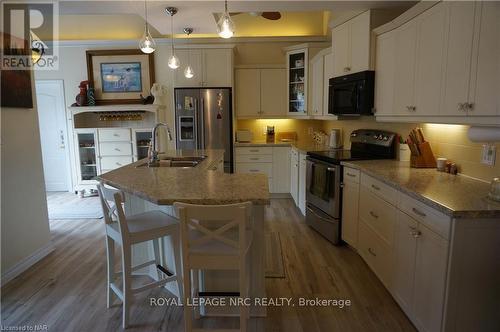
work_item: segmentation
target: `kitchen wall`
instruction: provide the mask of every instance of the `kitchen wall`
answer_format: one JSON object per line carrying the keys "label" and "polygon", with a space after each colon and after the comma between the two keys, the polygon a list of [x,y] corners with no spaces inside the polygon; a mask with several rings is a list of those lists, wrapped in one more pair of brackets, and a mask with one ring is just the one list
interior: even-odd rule
{"label": "kitchen wall", "polygon": [[9,108],[1,108],[1,157],[2,161],[1,174],[1,260],[2,284],[42,258],[52,250],[47,209],[37,109],[34,101],[35,107],[31,109]]}
{"label": "kitchen wall", "polygon": [[265,128],[267,126],[275,126],[275,132],[297,132],[297,140],[302,143],[308,143],[312,141],[312,137],[309,134],[309,127],[314,131],[322,130],[323,126],[323,121],[317,120],[308,120],[286,119],[260,119],[256,120],[246,119],[241,119],[237,121],[237,129],[245,129],[250,130],[253,134],[254,141],[266,141]]}

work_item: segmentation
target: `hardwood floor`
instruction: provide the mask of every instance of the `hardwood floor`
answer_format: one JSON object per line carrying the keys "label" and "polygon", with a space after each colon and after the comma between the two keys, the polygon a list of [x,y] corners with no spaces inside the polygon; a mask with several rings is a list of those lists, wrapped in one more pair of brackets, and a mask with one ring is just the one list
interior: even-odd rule
{"label": "hardwood floor", "polygon": [[[357,254],[345,246],[336,248],[308,227],[290,199],[273,199],[271,205],[266,208],[266,230],[280,233],[286,273],[286,279],[266,278],[267,297],[291,297],[297,302],[299,298],[348,299],[352,302],[351,306],[341,309],[334,307],[301,307],[297,306],[269,307],[267,318],[252,319],[250,326],[257,331],[413,331],[416,330],[380,282]],[[47,325],[49,331],[115,331],[121,329],[121,306],[117,301],[113,308],[106,309],[106,284],[104,236],[104,226],[102,220],[88,219],[51,221],[52,238],[57,250],[2,288],[1,303],[2,326]],[[173,306],[153,307],[149,305],[149,297],[169,297],[169,293],[163,289],[156,289],[149,293],[140,294],[132,306],[130,331],[183,331],[182,308]],[[203,319],[203,326],[238,327],[237,319]]]}

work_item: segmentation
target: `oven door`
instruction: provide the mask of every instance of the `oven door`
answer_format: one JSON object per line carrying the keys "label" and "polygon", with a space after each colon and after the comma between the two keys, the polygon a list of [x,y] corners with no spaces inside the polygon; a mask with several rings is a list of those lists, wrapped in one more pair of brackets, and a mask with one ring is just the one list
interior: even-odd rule
{"label": "oven door", "polygon": [[307,158],[306,185],[306,202],[314,206],[334,218],[340,218],[340,193],[341,171],[341,166],[329,164],[312,158]]}
{"label": "oven door", "polygon": [[336,115],[360,115],[359,108],[359,104],[358,81],[351,81],[353,82],[337,83],[332,83],[329,87],[329,114]]}

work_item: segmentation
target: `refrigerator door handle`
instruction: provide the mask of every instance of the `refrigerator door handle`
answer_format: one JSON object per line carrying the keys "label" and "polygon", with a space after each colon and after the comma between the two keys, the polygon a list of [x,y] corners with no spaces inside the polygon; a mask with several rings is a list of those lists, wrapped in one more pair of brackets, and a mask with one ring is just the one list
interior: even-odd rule
{"label": "refrigerator door handle", "polygon": [[195,120],[193,131],[194,131],[196,148],[199,148],[200,143],[199,142],[199,122],[198,105],[198,101],[195,97],[194,102],[194,122]]}
{"label": "refrigerator door handle", "polygon": [[201,105],[199,114],[200,120],[199,124],[200,126],[200,131],[199,129],[200,135],[200,149],[204,149],[205,147],[205,137],[204,128],[205,130],[204,123],[204,109],[205,107],[203,98],[201,98]]}

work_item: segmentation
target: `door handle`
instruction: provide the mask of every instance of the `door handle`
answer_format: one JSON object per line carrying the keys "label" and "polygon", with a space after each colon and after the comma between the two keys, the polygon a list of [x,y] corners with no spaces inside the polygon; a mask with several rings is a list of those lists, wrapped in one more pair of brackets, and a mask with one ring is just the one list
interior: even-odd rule
{"label": "door handle", "polygon": [[64,134],[62,130],[60,130],[60,147],[61,149],[65,149],[65,145]]}
{"label": "door handle", "polygon": [[369,212],[369,213],[373,218],[377,219],[380,217],[372,211]]}
{"label": "door handle", "polygon": [[334,172],[336,169],[332,167],[328,167],[327,170],[327,171],[331,172]]}

